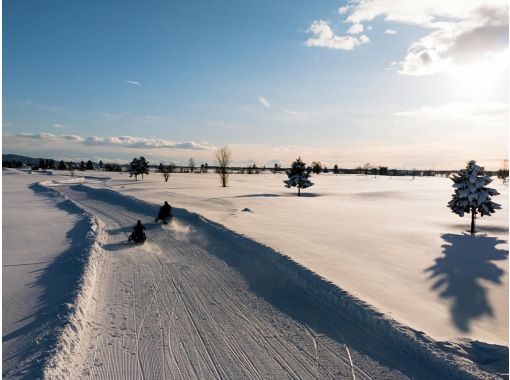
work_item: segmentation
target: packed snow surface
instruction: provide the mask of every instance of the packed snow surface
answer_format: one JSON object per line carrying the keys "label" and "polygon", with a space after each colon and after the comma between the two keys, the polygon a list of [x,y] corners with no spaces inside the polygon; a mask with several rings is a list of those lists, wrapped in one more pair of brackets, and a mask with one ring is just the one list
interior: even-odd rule
{"label": "packed snow surface", "polygon": [[[477,219],[477,238],[468,236],[470,217],[460,218],[446,206],[453,192],[452,181],[446,178],[369,176],[357,175],[313,175],[314,187],[303,190],[300,198],[295,189],[286,189],[282,181],[288,177],[284,174],[232,175],[229,187],[221,188],[217,174],[173,174],[166,184],[161,175],[153,173],[142,181],[133,181],[124,174],[114,176],[107,184],[114,189],[161,205],[165,199],[173,206],[196,212],[233,230],[250,237],[286,255],[403,324],[425,333],[438,341],[454,341],[467,339],[508,346],[508,187],[496,179],[490,184],[502,194],[492,198],[503,207],[492,216]],[[239,212],[248,207],[252,213]]]}
{"label": "packed snow surface", "polygon": [[[71,299],[73,312],[63,313],[70,322],[58,332],[57,350],[44,367],[47,378],[335,378],[494,378],[480,369],[498,373],[507,372],[508,300],[508,189],[495,181],[492,185],[503,195],[494,198],[503,208],[491,217],[478,220],[478,237],[467,236],[469,221],[452,214],[446,205],[452,194],[451,181],[443,178],[402,178],[322,175],[313,177],[315,187],[303,190],[301,197],[283,187],[284,174],[232,175],[229,188],[220,188],[217,174],[172,174],[166,184],[155,172],[136,182],[125,174],[86,172],[84,178],[69,179],[68,173],[55,173],[53,177],[21,174],[11,187],[11,200],[21,204],[35,195],[43,197],[37,203],[56,206],[83,229],[64,233],[70,246],[77,245],[79,234],[96,237],[95,245],[85,238],[74,251],[89,252],[81,278],[79,296]],[[127,235],[138,218],[147,226],[148,242],[142,245],[127,244]],[[168,226],[154,223],[157,207],[166,199],[175,209],[176,216]],[[54,246],[46,234],[40,245],[50,249],[56,262],[68,256],[63,239]],[[52,303],[56,287],[42,287],[38,301]],[[62,195],[34,194],[46,188],[29,184],[41,180]],[[24,282],[11,280],[8,285],[12,294],[28,291]],[[24,239],[26,231],[13,226],[9,232],[18,242]],[[38,235],[51,227],[33,223],[29,229]],[[451,352],[478,362],[479,369],[455,356]],[[42,248],[29,253],[26,260],[37,257]],[[46,268],[40,276],[46,278],[54,273]],[[8,222],[17,221],[13,207]],[[4,227],[6,189],[4,174]],[[54,197],[65,203],[49,203]],[[16,315],[30,314],[24,308]],[[42,309],[31,307],[36,316]],[[6,342],[4,321],[4,365]],[[85,217],[84,210],[98,221]]]}

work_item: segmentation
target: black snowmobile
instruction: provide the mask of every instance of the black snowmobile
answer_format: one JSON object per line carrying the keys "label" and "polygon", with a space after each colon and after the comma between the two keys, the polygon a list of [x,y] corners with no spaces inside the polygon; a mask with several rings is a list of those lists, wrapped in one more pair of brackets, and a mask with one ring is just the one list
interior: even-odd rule
{"label": "black snowmobile", "polygon": [[165,201],[164,205],[161,207],[156,218],[155,219],[156,222],[160,222],[160,221],[164,224],[168,224],[170,220],[173,215],[172,207]]}
{"label": "black snowmobile", "polygon": [[134,228],[133,227],[133,232],[129,235],[128,240],[130,242],[138,243],[142,243],[146,241],[145,227],[142,225],[140,220],[138,220],[138,221]]}

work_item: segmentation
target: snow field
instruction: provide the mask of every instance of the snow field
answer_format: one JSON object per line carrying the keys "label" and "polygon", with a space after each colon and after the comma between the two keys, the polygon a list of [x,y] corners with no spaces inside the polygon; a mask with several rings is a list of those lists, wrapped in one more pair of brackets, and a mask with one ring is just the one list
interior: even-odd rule
{"label": "snow field", "polygon": [[[438,217],[436,203],[451,181],[426,178],[417,186],[407,178],[348,178],[325,176],[313,179],[322,188],[309,187],[298,200],[294,192],[276,187],[273,182],[279,175],[233,176],[232,187],[219,190],[212,185],[218,180],[216,175],[173,175],[167,184],[155,175],[137,183],[121,174],[106,182],[109,187],[135,197],[123,199],[113,192],[102,190],[105,181],[100,178],[63,181],[55,180],[52,184],[92,214],[107,221],[104,225],[98,220],[89,241],[100,241],[105,249],[93,244],[77,297],[45,374],[52,378],[90,378],[163,376],[178,373],[180,378],[281,376],[282,371],[269,363],[287,363],[284,371],[302,377],[339,377],[332,369],[354,371],[358,378],[398,378],[405,375],[399,372],[384,372],[386,364],[416,378],[497,378],[493,373],[505,371],[501,358],[508,355],[508,348],[495,345],[488,339],[473,343],[472,333],[492,336],[484,328],[484,319],[499,322],[509,316],[501,304],[504,293],[508,294],[507,257],[508,222],[500,214],[508,216],[507,189],[496,186],[503,195],[493,199],[504,206],[499,215],[479,221],[480,230],[488,236],[472,239],[459,232],[470,227],[465,219]],[[416,331],[416,310],[410,312],[411,323],[405,323],[406,310],[401,307],[387,312],[390,294],[368,282],[362,287],[356,281],[369,281],[372,274],[380,287],[397,280],[390,290],[399,290],[396,297],[419,308],[422,295],[439,317],[428,321],[430,328],[447,316],[445,342],[432,341],[430,330]],[[149,230],[150,244],[127,249],[122,242],[133,220],[152,221],[156,206],[145,201],[161,204],[163,200],[201,215],[178,208],[174,222]],[[255,348],[262,332],[276,327],[277,341],[272,355],[265,356]],[[345,267],[333,268],[334,280],[324,275],[333,266],[350,261],[357,276],[349,277]],[[417,267],[426,278],[425,284],[410,283]],[[206,301],[219,296],[206,289],[219,287],[229,297]],[[480,303],[461,303],[473,293],[484,300]],[[422,254],[433,247],[437,250],[423,256],[405,254],[410,247]],[[253,346],[244,346],[251,340],[230,331],[250,331]],[[246,306],[242,319],[221,312],[232,307],[235,315]],[[431,302],[430,294],[434,295],[447,306],[437,314],[439,301]],[[296,300],[305,298],[312,294],[308,308]],[[377,247],[387,255],[375,255],[369,251]],[[242,323],[259,319],[258,328]],[[479,252],[466,261],[463,252]],[[280,322],[267,323],[268,312]],[[290,341],[287,331],[289,324],[295,326]],[[497,324],[494,329],[499,333],[509,329]],[[402,224],[402,216],[418,224]],[[362,232],[356,229],[360,220],[365,221]],[[452,277],[451,271],[465,273],[459,278]],[[445,212],[448,197],[443,200],[441,212]],[[429,238],[438,232],[439,244]],[[230,279],[225,264],[234,270]],[[433,287],[439,282],[443,295]],[[240,365],[229,366],[225,358]],[[395,277],[399,270],[408,276]],[[310,353],[303,357],[299,347]],[[367,297],[372,292],[377,304]],[[308,367],[299,367],[298,362],[308,363]],[[335,315],[335,321],[321,314]],[[345,224],[346,215],[354,224]],[[358,285],[362,295],[352,290]],[[379,369],[373,358],[384,365]],[[259,372],[262,367],[270,371],[264,374]],[[221,261],[208,259],[211,254]],[[379,184],[380,180],[397,182]],[[466,283],[468,290],[458,289]],[[271,306],[260,303],[260,297]],[[254,212],[241,212],[245,207]]]}
{"label": "snow field", "polygon": [[[368,303],[376,310],[415,330],[424,332],[437,341],[463,342],[467,340],[508,346],[508,188],[496,180],[490,184],[502,194],[493,198],[503,206],[492,216],[477,219],[479,235],[475,240],[467,235],[469,220],[453,214],[446,206],[453,192],[451,180],[443,178],[380,177],[319,175],[312,178],[316,185],[304,190],[298,199],[296,189],[288,190],[283,187],[284,174],[232,175],[230,188],[221,188],[216,174],[172,174],[167,184],[155,172],[142,181],[133,181],[122,174],[115,174],[107,183],[112,189],[159,204],[167,199],[173,206],[185,208],[272,248],[328,280],[355,297]],[[252,212],[241,212],[248,207]]]}

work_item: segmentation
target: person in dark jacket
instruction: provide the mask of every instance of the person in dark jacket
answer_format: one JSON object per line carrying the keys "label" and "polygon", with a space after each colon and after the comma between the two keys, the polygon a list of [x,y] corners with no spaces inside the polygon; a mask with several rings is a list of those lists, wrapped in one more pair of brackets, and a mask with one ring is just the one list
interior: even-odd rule
{"label": "person in dark jacket", "polygon": [[164,204],[161,208],[160,206],[160,208],[156,221],[161,220],[163,220],[172,216],[172,208],[168,203],[166,200]]}
{"label": "person in dark jacket", "polygon": [[133,227],[133,231],[131,235],[130,236],[130,241],[132,240],[136,242],[140,241],[144,241],[146,239],[145,232],[144,233],[145,228],[141,222],[142,221],[138,220],[136,225]]}

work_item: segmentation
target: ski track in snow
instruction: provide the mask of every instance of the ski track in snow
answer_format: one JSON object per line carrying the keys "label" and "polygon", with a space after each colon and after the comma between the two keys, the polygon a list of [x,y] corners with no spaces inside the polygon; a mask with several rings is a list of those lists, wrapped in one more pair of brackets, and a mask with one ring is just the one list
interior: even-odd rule
{"label": "ski track in snow", "polygon": [[[431,370],[402,360],[401,353],[341,315],[337,314],[304,291],[288,285],[281,289],[275,286],[271,295],[261,292],[223,260],[207,251],[218,246],[236,256],[235,246],[206,234],[193,224],[184,227],[174,220],[166,227],[153,222],[154,207],[105,190],[93,189],[83,185],[64,185],[57,189],[107,224],[108,240],[104,247],[104,260],[93,295],[95,302],[86,322],[92,333],[85,337],[68,367],[73,378],[94,379],[227,379],[249,378],[254,379],[284,378],[301,379],[330,378],[367,379],[441,378]],[[127,237],[138,218],[147,226],[147,242],[142,245],[127,244]],[[302,313],[303,318],[294,318]]]}

